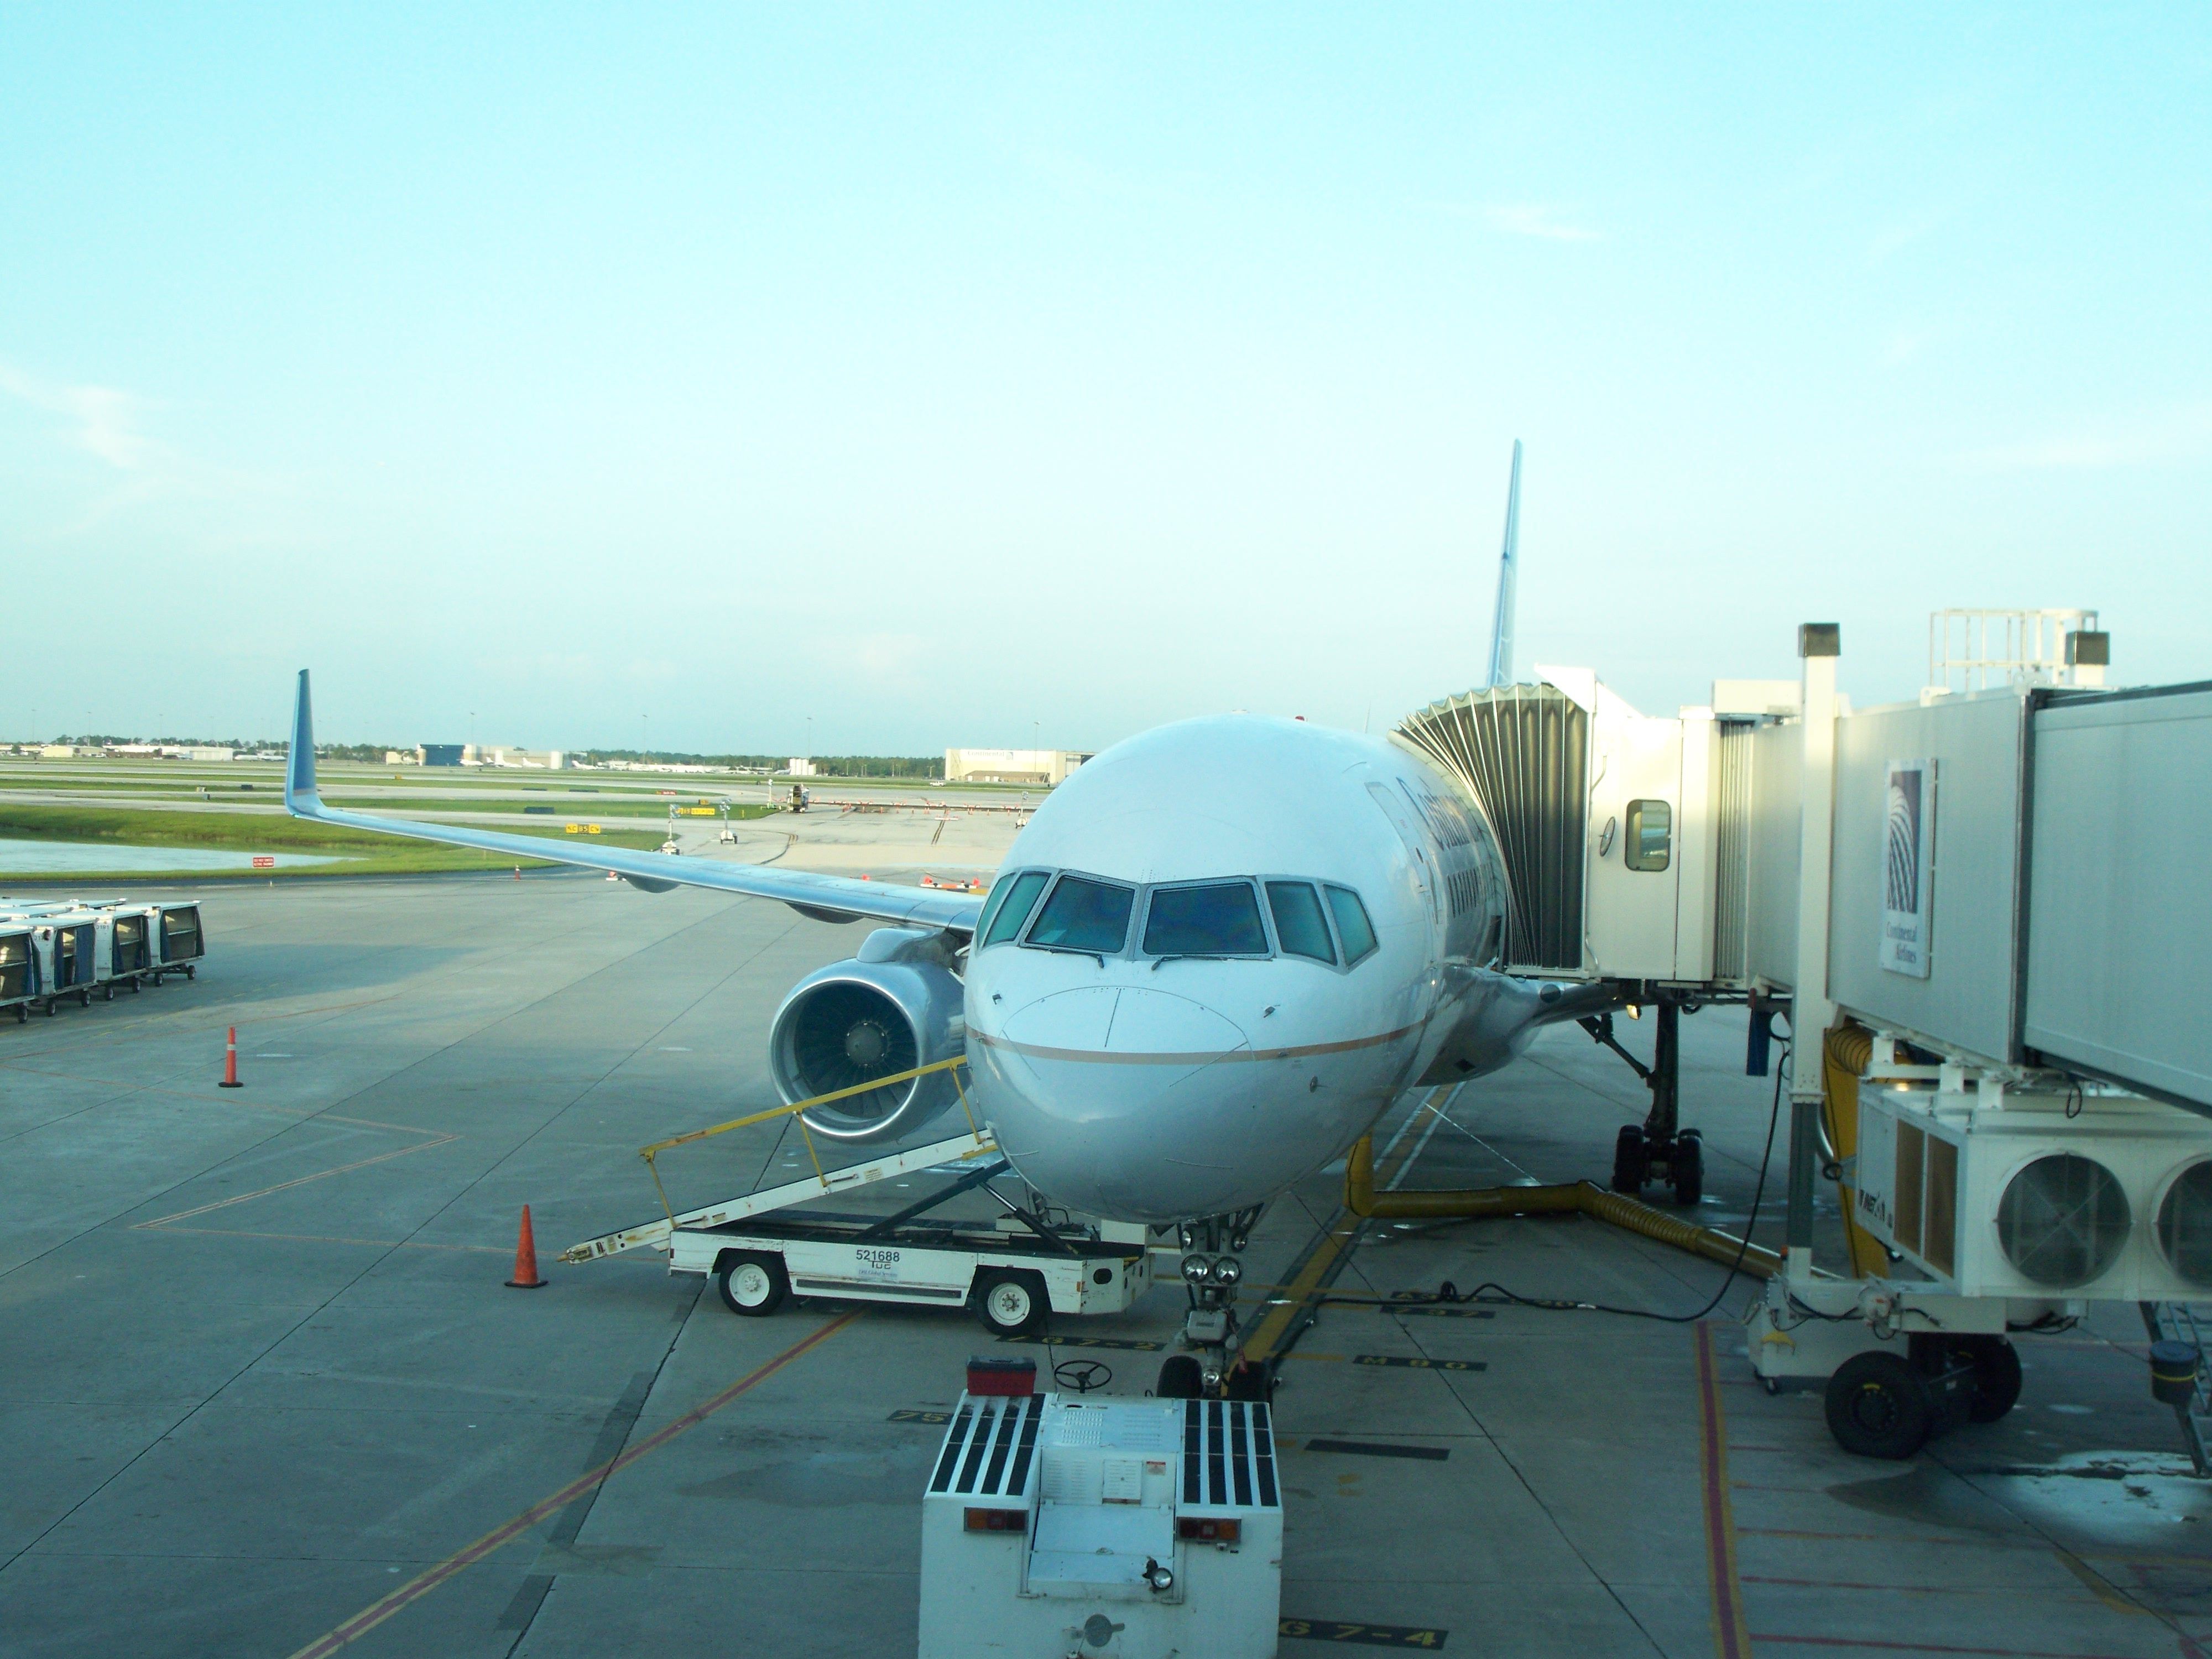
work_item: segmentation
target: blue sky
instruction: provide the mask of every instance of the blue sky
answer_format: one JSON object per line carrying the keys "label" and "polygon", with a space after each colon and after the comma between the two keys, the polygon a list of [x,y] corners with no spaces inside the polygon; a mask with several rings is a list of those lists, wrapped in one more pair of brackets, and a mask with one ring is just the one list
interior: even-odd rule
{"label": "blue sky", "polygon": [[2124,680],[2212,677],[2212,11],[2193,8],[947,8],[115,9],[0,8],[0,555],[17,666],[0,689],[0,736],[70,729],[279,732],[295,667],[313,665],[328,737],[797,750],[906,752],[994,742],[1092,747],[1181,714],[1242,707],[1376,726],[1480,673],[1510,441],[1525,440],[1522,658],[1586,665],[1649,710],[1702,700],[1714,675],[1790,675],[1796,621],[1844,622],[1844,683],[1863,703],[1911,695],[1924,676],[1928,611],[1943,605],[2100,606]]}

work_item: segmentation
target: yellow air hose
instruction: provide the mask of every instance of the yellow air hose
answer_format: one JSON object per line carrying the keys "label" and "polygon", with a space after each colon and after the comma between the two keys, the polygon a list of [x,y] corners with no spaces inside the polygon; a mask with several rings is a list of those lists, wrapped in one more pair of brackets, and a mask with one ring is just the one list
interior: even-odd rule
{"label": "yellow air hose", "polygon": [[[1858,1085],[1871,1057],[1872,1034],[1865,1028],[1848,1020],[1826,1032],[1822,1048],[1823,1119],[1832,1154],[1840,1162],[1856,1156],[1858,1139]],[[1853,1186],[1839,1183],[1838,1196],[1853,1275],[1861,1279],[1885,1275],[1890,1267],[1887,1249],[1855,1222],[1856,1193]]]}
{"label": "yellow air hose", "polygon": [[1765,1279],[1780,1270],[1784,1258],[1778,1253],[1717,1230],[1694,1226],[1644,1204],[1584,1181],[1565,1185],[1375,1192],[1371,1140],[1363,1136],[1347,1158],[1344,1201],[1346,1208],[1359,1217],[1382,1218],[1471,1218],[1577,1212],[1728,1266],[1740,1265],[1745,1273]]}

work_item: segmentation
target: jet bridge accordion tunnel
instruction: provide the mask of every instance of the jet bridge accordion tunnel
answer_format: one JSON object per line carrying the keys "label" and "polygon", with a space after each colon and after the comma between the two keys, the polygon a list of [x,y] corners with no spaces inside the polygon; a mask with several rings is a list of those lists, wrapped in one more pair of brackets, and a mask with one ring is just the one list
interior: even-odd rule
{"label": "jet bridge accordion tunnel", "polygon": [[1507,960],[1516,967],[1574,972],[1584,968],[1583,914],[1590,742],[1590,712],[1554,686],[1537,684],[1474,691],[1438,702],[1405,720],[1398,734],[1462,783],[1480,804],[1498,841],[1510,894]]}
{"label": "jet bridge accordion tunnel", "polygon": [[[1498,841],[1511,910],[1501,964],[1514,972],[1737,996],[1748,990],[1749,903],[1759,817],[1752,790],[1755,742],[1780,732],[1775,714],[1722,714],[1701,708],[1664,717],[1643,715],[1584,670],[1540,669],[1545,683],[1475,690],[1436,702],[1401,720],[1394,736],[1454,780],[1477,804]],[[1775,790],[1795,792],[1795,770],[1778,764],[1767,769]]]}

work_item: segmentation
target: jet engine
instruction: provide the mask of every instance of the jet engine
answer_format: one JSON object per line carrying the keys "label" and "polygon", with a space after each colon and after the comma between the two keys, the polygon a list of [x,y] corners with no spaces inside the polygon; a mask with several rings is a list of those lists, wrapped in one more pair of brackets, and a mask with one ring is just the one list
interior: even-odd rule
{"label": "jet engine", "polygon": [[[885,927],[871,933],[854,958],[825,966],[801,981],[787,997],[775,1018],[770,1035],[770,1072],[787,1104],[952,1058],[964,1052],[963,987],[950,969],[951,949],[944,936],[924,929]],[[870,1141],[898,1136],[937,1115],[957,1098],[957,1089],[948,1070],[848,1097],[803,1114],[808,1129],[836,1140]]]}

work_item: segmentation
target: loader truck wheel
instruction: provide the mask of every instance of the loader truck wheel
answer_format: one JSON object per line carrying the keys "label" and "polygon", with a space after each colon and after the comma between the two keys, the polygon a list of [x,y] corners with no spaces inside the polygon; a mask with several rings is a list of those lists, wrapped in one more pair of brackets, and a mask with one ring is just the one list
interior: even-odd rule
{"label": "loader truck wheel", "polygon": [[1854,1356],[1836,1370],[1827,1384],[1825,1400],[1826,1421],[1838,1445],[1856,1455],[1893,1461],[1908,1460],[1923,1446],[1936,1424],[1923,1379],[1905,1358],[1886,1352],[1868,1352]]}
{"label": "loader truck wheel", "polygon": [[987,1330],[1000,1337],[1027,1336],[1042,1330],[1050,1305],[1042,1278],[1034,1273],[1001,1268],[978,1276],[973,1293],[973,1304],[978,1317]]}
{"label": "loader truck wheel", "polygon": [[788,1295],[790,1283],[781,1256],[769,1253],[732,1252],[722,1259],[718,1277],[720,1293],[727,1308],[741,1316],[765,1316],[774,1313]]}
{"label": "loader truck wheel", "polygon": [[1966,1411],[1970,1422],[1986,1425],[1999,1420],[2015,1406],[2022,1388],[2022,1370],[2017,1352],[2007,1338],[1992,1335],[1960,1339],[1974,1369]]}

